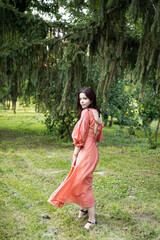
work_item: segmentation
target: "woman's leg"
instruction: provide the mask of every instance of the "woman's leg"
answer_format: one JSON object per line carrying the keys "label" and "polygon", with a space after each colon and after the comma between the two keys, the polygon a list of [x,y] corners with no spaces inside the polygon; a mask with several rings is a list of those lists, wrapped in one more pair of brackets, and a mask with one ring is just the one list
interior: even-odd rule
{"label": "woman's leg", "polygon": [[85,207],[82,207],[80,211],[79,210],[79,214],[77,220],[82,217],[82,216],[87,214],[88,213],[87,210],[89,210]]}
{"label": "woman's leg", "polygon": [[88,221],[84,227],[86,230],[90,230],[88,229],[94,224],[96,224],[95,215],[95,207],[94,206],[89,208],[88,209],[88,214],[89,216]]}
{"label": "woman's leg", "polygon": [[95,222],[95,207],[94,206],[89,208],[88,209],[88,214],[89,216],[88,221],[93,222]]}

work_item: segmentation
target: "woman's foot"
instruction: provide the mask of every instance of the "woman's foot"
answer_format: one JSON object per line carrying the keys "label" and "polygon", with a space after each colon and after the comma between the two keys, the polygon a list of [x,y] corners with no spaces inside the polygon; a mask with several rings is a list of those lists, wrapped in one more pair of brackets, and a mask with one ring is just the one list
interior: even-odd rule
{"label": "woman's foot", "polygon": [[83,227],[85,230],[89,230],[91,226],[95,225],[96,223],[97,225],[97,221],[96,220],[92,222],[91,221],[87,221],[86,225]]}
{"label": "woman's foot", "polygon": [[79,216],[74,220],[79,220],[81,218],[85,215],[88,214],[88,210],[81,209],[79,212]]}

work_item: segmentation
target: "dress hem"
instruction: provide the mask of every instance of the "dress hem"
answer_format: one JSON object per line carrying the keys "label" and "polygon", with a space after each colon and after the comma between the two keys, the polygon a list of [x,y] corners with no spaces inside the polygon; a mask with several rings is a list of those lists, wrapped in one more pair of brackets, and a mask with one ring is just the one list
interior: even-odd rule
{"label": "dress hem", "polygon": [[48,202],[52,205],[56,207],[62,208],[64,204],[68,204],[66,203],[70,204],[68,203],[74,203],[82,207],[88,208],[93,207],[95,206],[95,202],[92,206],[87,206],[83,205],[83,206],[79,204],[79,203],[75,201],[76,202],[69,202],[65,203],[57,201],[53,201],[53,202],[49,200],[46,201]]}

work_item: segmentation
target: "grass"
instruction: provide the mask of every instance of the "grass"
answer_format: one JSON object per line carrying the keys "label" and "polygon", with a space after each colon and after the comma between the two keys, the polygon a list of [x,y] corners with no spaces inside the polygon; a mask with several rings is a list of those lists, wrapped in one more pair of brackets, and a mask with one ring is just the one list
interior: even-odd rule
{"label": "grass", "polygon": [[14,240],[21,239],[44,239],[69,240],[67,239],[86,240],[102,239],[111,240],[137,240],[160,239],[160,148],[153,150],[148,147],[147,140],[142,132],[136,132],[136,136],[129,136],[126,128],[120,130],[116,124],[111,128],[104,128],[105,141],[99,144],[100,161],[94,174],[94,182],[93,186],[96,203],[96,218],[99,224],[88,232],[82,229],[87,219],[85,218],[77,222],[74,220],[78,213],[79,206],[72,204],[66,204],[62,209],[54,207],[47,202],[47,200],[51,194],[59,185],[70,171],[71,161],[73,150],[72,142],[62,142],[54,136],[46,135],[46,129],[43,123],[43,115],[34,113],[30,108],[25,111],[19,110],[16,115],[9,111],[0,110],[0,168],[1,180],[0,187],[1,191],[0,204],[1,208],[0,229],[0,239],[9,239]]}

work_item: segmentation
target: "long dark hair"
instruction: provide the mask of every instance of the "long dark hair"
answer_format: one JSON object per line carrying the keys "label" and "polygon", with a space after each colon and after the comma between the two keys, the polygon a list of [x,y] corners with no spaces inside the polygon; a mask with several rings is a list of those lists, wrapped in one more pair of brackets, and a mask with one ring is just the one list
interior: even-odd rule
{"label": "long dark hair", "polygon": [[100,110],[98,106],[97,107],[96,99],[96,95],[93,89],[89,87],[85,87],[83,88],[78,92],[77,99],[77,109],[79,113],[79,118],[80,118],[82,110],[83,110],[80,104],[80,97],[79,99],[80,93],[84,93],[87,97],[88,98],[91,100],[91,104],[88,106],[86,107],[89,108],[93,108],[97,110],[99,114],[99,117],[101,112]]}

